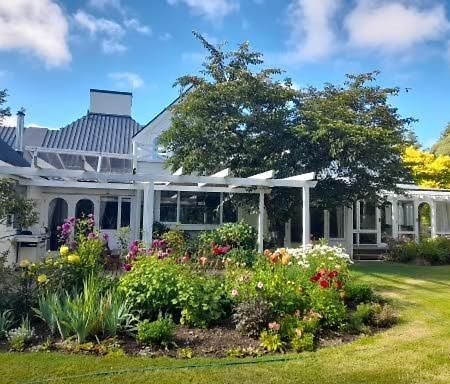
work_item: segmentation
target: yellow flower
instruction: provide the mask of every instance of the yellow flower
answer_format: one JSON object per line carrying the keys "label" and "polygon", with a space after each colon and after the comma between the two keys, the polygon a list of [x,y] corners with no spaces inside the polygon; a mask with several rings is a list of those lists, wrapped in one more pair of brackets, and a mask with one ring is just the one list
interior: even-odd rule
{"label": "yellow flower", "polygon": [[30,264],[29,260],[27,259],[23,259],[25,260],[21,260],[19,264],[20,267],[23,268],[27,268]]}
{"label": "yellow flower", "polygon": [[67,255],[69,252],[69,247],[67,246],[61,246],[60,249],[60,255],[63,256]]}
{"label": "yellow flower", "polygon": [[43,284],[47,282],[48,280],[48,279],[47,275],[43,274],[42,274],[37,277],[37,281],[39,284]]}
{"label": "yellow flower", "polygon": [[80,256],[78,254],[74,253],[75,254],[70,254],[67,258],[68,262],[72,264],[77,264],[81,262]]}

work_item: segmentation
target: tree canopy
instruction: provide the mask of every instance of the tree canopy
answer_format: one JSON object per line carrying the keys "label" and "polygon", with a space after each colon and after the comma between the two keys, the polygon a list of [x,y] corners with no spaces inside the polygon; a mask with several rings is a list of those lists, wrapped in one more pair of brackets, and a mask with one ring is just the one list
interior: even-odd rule
{"label": "tree canopy", "polygon": [[6,102],[8,94],[6,89],[2,89],[4,90],[0,90],[0,126],[2,126],[4,118],[11,115],[9,107],[5,107],[4,105]]}
{"label": "tree canopy", "polygon": [[438,156],[441,155],[450,155],[450,122],[449,122],[444,130],[441,135],[441,136],[437,142],[432,146],[431,152]]}
{"label": "tree canopy", "polygon": [[[161,144],[173,153],[167,164],[173,170],[182,166],[185,171],[211,174],[228,166],[236,176],[245,177],[271,169],[275,170],[278,178],[313,171],[318,172],[319,182],[313,195],[316,203],[324,207],[337,204],[349,204],[359,198],[376,197],[380,189],[395,189],[398,182],[408,179],[408,171],[400,158],[407,141],[408,125],[413,119],[401,117],[397,109],[389,103],[389,98],[398,94],[398,88],[383,88],[375,84],[377,73],[349,75],[343,85],[326,84],[323,89],[311,88],[295,90],[290,79],[279,80],[282,70],[263,67],[262,53],[252,51],[247,43],[243,43],[234,51],[226,51],[223,46],[215,46],[204,39],[201,35],[195,34],[209,53],[200,75],[187,75],[179,78],[175,84],[187,91],[173,107],[172,125],[160,138]],[[284,224],[294,213],[293,207],[301,202],[300,190],[295,189],[275,188],[265,201],[272,230],[278,232],[279,242],[284,234]]]}

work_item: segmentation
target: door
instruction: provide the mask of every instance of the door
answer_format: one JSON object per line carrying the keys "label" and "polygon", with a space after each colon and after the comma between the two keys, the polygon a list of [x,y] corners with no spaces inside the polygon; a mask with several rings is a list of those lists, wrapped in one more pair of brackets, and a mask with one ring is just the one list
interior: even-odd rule
{"label": "door", "polygon": [[381,243],[380,234],[380,213],[375,203],[375,202],[367,200],[360,200],[355,203],[353,213],[354,211],[353,224],[354,228],[353,235],[353,242],[355,246],[366,245],[377,245]]}
{"label": "door", "polygon": [[68,216],[68,204],[64,199],[60,198],[56,198],[51,200],[49,204],[48,215],[48,222],[50,235],[49,244],[49,250],[53,251],[57,250],[59,246],[58,235],[58,227],[60,227]]}

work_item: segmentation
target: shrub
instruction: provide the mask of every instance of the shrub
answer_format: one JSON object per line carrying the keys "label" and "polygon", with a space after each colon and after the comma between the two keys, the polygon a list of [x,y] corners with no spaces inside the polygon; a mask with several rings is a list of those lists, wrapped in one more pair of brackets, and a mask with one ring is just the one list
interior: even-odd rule
{"label": "shrub", "polygon": [[20,327],[10,330],[7,334],[7,339],[11,350],[20,352],[24,350],[29,344],[32,340],[34,336],[34,329],[31,328],[30,322],[28,318],[23,318]]}
{"label": "shrub", "polygon": [[14,315],[12,310],[2,310],[4,311],[0,311],[0,340],[4,339],[7,335],[8,332],[12,327],[14,323]]}
{"label": "shrub", "polygon": [[167,246],[171,251],[174,256],[179,257],[183,254],[186,248],[186,233],[179,229],[171,229],[162,234],[161,238],[166,242]]}
{"label": "shrub", "polygon": [[434,238],[425,239],[418,244],[418,251],[419,255],[425,260],[432,264],[444,264],[449,261],[450,257],[450,240],[444,237],[438,237]]}
{"label": "shrub", "polygon": [[153,221],[153,233],[152,238],[156,239],[161,238],[163,234],[169,230],[169,229],[167,226],[160,222],[155,221],[154,223]]}
{"label": "shrub", "polygon": [[266,326],[270,322],[274,320],[274,315],[271,307],[265,299],[261,297],[254,297],[245,302],[238,303],[234,310],[233,319],[236,325],[236,329],[243,334],[252,337],[257,337]]}
{"label": "shrub", "polygon": [[177,288],[177,297],[171,303],[178,305],[181,310],[181,317],[180,322],[189,326],[206,327],[213,322],[221,318],[225,313],[225,309],[227,305],[228,301],[225,294],[222,278],[213,276],[204,276],[194,273],[189,273],[185,272],[179,276]]}
{"label": "shrub", "polygon": [[386,303],[384,304],[375,303],[371,305],[371,310],[370,323],[375,326],[382,328],[389,327],[395,324],[399,321],[399,317],[397,312],[395,310],[391,305]]}
{"label": "shrub", "polygon": [[178,282],[183,269],[182,265],[176,264],[174,260],[168,258],[160,260],[154,257],[140,256],[133,265],[131,271],[122,276],[119,286],[131,308],[136,311],[141,311],[143,316],[147,316],[151,319],[155,319],[160,312],[179,316],[179,306],[176,302],[178,297]]}
{"label": "shrub", "polygon": [[347,302],[353,304],[351,305],[356,305],[360,303],[368,303],[374,300],[375,294],[371,286],[365,283],[358,283],[350,281],[345,285],[344,290],[345,294],[345,298]]}
{"label": "shrub", "polygon": [[142,322],[137,325],[137,340],[143,343],[167,347],[174,341],[174,337],[175,326],[173,320],[169,317],[165,317],[159,316],[157,320],[150,322],[146,320]]}
{"label": "shrub", "polygon": [[245,265],[243,266],[251,267],[255,262],[258,256],[258,253],[254,250],[250,250],[242,248],[233,248],[227,253],[226,254],[226,258],[240,265]]}
{"label": "shrub", "polygon": [[349,313],[348,323],[347,326],[347,330],[352,333],[357,333],[366,332],[369,330],[367,325],[369,325],[372,314],[372,308],[371,304],[362,303],[357,306],[355,311]]}
{"label": "shrub", "polygon": [[293,350],[297,352],[312,351],[314,350],[315,343],[315,339],[314,334],[305,332],[301,333],[298,333],[300,334],[294,336],[291,341],[291,346]]}
{"label": "shrub", "polygon": [[418,258],[419,253],[417,244],[414,240],[405,239],[396,241],[392,240],[389,245],[389,252],[387,258],[388,260],[396,262],[409,262]]}
{"label": "shrub", "polygon": [[279,332],[282,340],[285,341],[289,341],[293,339],[297,333],[302,332],[303,328],[303,323],[299,316],[295,315],[287,315],[282,319],[280,321],[280,328]]}
{"label": "shrub", "polygon": [[223,224],[214,230],[201,233],[198,238],[200,246],[204,246],[208,247],[212,243],[220,245],[226,245],[232,248],[242,248],[247,250],[251,250],[255,248],[257,234],[255,229],[244,221],[237,223],[227,223]]}
{"label": "shrub", "polygon": [[281,339],[280,335],[276,332],[272,330],[265,330],[260,334],[260,338],[261,346],[265,349],[270,352],[282,352],[284,349],[284,344]]}
{"label": "shrub", "polygon": [[340,295],[336,290],[330,289],[323,289],[319,287],[313,287],[309,295],[311,309],[321,315],[322,319],[321,322],[324,327],[334,329],[339,329],[344,323],[347,316],[347,310]]}

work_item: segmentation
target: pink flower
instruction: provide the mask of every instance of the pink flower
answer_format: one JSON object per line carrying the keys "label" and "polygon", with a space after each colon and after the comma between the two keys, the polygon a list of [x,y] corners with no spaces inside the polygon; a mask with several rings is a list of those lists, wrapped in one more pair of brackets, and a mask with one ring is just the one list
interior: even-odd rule
{"label": "pink flower", "polygon": [[260,289],[263,289],[264,288],[264,284],[260,281],[257,283],[257,287]]}
{"label": "pink flower", "polygon": [[231,294],[234,298],[235,297],[239,295],[239,293],[237,289],[232,289]]}
{"label": "pink flower", "polygon": [[92,232],[91,231],[88,235],[88,239],[97,239],[98,237],[96,233]]}
{"label": "pink flower", "polygon": [[109,238],[109,235],[106,233],[104,233],[103,236],[104,241],[108,242]]}
{"label": "pink flower", "polygon": [[128,272],[132,269],[132,268],[131,264],[127,263],[123,265],[123,269]]}
{"label": "pink flower", "polygon": [[280,324],[276,322],[272,322],[268,324],[268,328],[272,330],[278,331],[280,328]]}

